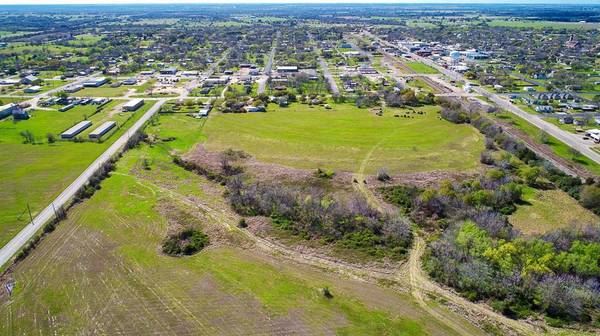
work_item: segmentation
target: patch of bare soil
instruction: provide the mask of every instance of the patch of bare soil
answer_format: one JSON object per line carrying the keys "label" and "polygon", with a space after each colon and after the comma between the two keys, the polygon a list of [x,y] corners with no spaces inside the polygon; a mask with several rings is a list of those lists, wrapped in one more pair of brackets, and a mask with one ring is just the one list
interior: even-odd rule
{"label": "patch of bare soil", "polygon": [[[279,183],[296,183],[300,182],[304,185],[321,185],[326,184],[333,189],[350,190],[351,186],[349,182],[352,181],[352,174],[347,172],[336,172],[331,179],[315,177],[315,170],[301,169],[270,163],[266,163],[259,161],[251,156],[232,158],[231,160],[232,164],[243,166],[246,173],[253,178],[260,181],[275,181]],[[209,151],[202,145],[198,145],[190,152],[185,156],[185,160],[202,166],[213,171],[221,171],[222,167],[223,153]]]}
{"label": "patch of bare soil", "polygon": [[379,181],[375,175],[368,175],[365,179],[369,188],[376,188],[399,185],[409,185],[421,188],[433,188],[439,185],[440,182],[444,180],[459,181],[471,178],[482,174],[483,169],[477,169],[479,170],[466,171],[462,172],[442,171],[421,172],[413,173],[398,174],[391,176],[391,180],[386,182]]}
{"label": "patch of bare soil", "polygon": [[286,249],[290,252],[297,255],[301,255],[306,258],[313,258],[325,260],[334,263],[351,267],[357,267],[367,271],[379,274],[392,274],[399,271],[404,263],[387,259],[378,260],[362,261],[353,260],[348,257],[338,256],[332,247],[328,245],[324,245],[318,242],[305,240],[285,234],[285,236],[279,235],[275,232],[270,218],[262,216],[255,216],[245,218],[247,226],[246,230],[254,236],[259,238],[264,242],[266,242],[281,249]]}
{"label": "patch of bare soil", "polygon": [[231,245],[232,239],[230,232],[223,225],[211,225],[211,220],[203,211],[189,207],[185,207],[174,202],[167,198],[163,198],[156,204],[155,208],[160,214],[166,218],[169,224],[165,236],[171,235],[186,229],[192,228],[201,229],[210,239],[210,243],[205,249],[220,247],[218,246]]}

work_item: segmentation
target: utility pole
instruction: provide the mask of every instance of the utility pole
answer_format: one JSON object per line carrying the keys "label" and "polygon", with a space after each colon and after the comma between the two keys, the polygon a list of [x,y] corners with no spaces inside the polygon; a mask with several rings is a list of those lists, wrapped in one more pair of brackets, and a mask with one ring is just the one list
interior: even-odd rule
{"label": "utility pole", "polygon": [[33,224],[33,219],[30,208],[29,203],[27,203],[27,207],[30,218],[31,224]]}

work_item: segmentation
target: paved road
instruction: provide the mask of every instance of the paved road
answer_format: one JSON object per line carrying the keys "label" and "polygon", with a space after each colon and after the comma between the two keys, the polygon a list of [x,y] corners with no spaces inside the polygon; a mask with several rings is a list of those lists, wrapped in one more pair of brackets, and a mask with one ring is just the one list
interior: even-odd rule
{"label": "paved road", "polygon": [[[489,99],[495,103],[500,107],[524,119],[533,125],[578,151],[595,162],[600,164],[600,154],[594,151],[589,147],[595,144],[589,140],[585,140],[579,135],[568,132],[561,129],[556,125],[546,122],[539,116],[524,111],[499,95],[488,91],[481,87],[474,87],[474,92]],[[454,80],[469,82],[462,75],[454,71],[447,69],[428,59],[409,52],[406,50],[402,51],[409,54],[415,59],[435,68],[443,74]],[[398,47],[368,32],[364,33],[376,39],[383,44],[394,48]]]}
{"label": "paved road", "polygon": [[269,57],[266,64],[264,69],[264,73],[258,81],[258,85],[257,92],[259,94],[265,92],[267,82],[271,75],[274,58],[281,34],[279,31],[278,31],[270,52]]}
{"label": "paved road", "polygon": [[67,87],[78,85],[80,85],[94,77],[98,77],[103,73],[97,72],[89,76],[79,78],[73,82],[67,84],[47,91],[34,96],[25,96],[29,98],[32,105],[32,107],[36,108],[38,103],[40,99],[47,97],[55,93],[62,91]]}
{"label": "paved road", "polygon": [[323,74],[325,78],[329,84],[332,94],[337,95],[339,95],[340,92],[336,82],[332,75],[326,62],[322,57],[323,56],[319,56],[319,61],[320,65],[323,70]]}
{"label": "paved road", "polygon": [[131,137],[157,112],[167,99],[160,100],[150,109],[125,133],[118,139],[103,153],[70,185],[49,205],[38,214],[34,219],[0,250],[0,267],[7,263],[44,225],[54,217],[54,208],[59,208],[67,205],[80,188],[84,186],[95,172],[115,155],[120,152]]}

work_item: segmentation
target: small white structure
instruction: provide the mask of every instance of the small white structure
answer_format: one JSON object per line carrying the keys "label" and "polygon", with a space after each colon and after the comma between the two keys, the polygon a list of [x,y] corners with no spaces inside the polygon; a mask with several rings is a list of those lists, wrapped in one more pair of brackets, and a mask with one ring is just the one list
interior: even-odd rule
{"label": "small white structure", "polygon": [[298,67],[296,66],[278,66],[277,68],[277,72],[290,72],[290,73],[294,72],[298,72]]}

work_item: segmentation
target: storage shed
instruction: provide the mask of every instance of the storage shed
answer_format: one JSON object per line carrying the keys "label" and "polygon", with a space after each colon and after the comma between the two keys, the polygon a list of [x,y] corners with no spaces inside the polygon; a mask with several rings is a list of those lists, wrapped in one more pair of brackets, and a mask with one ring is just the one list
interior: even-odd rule
{"label": "storage shed", "polygon": [[62,133],[61,134],[61,138],[64,139],[71,139],[92,125],[92,121],[84,120],[75,125]]}
{"label": "storage shed", "polygon": [[145,104],[143,99],[133,99],[135,100],[131,100],[124,104],[122,108],[123,111],[135,111]]}
{"label": "storage shed", "polygon": [[109,131],[116,126],[116,122],[112,121],[107,121],[97,128],[91,132],[88,135],[90,139],[92,139],[96,138],[96,139],[100,138]]}

